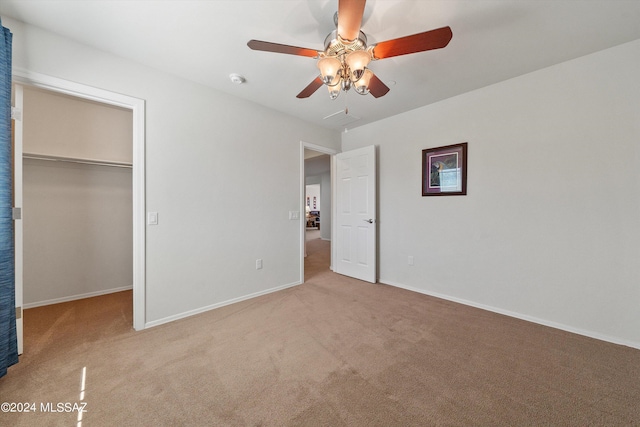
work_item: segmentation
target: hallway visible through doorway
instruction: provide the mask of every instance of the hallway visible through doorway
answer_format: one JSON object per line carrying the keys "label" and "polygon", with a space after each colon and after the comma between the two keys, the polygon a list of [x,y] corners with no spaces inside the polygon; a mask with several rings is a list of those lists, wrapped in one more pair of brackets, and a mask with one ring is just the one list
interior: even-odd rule
{"label": "hallway visible through doorway", "polygon": [[331,241],[321,239],[319,230],[310,229],[306,231],[307,255],[304,262],[305,281],[313,277],[318,274],[328,271],[330,269]]}

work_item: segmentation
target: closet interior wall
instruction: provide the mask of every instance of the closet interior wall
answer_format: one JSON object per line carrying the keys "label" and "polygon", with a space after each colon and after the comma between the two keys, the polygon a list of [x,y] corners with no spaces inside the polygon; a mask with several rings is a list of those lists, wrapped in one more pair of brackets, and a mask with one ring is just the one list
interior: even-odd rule
{"label": "closet interior wall", "polygon": [[132,168],[132,114],[129,110],[43,90],[25,86],[23,114],[23,213],[24,235],[24,307],[28,308],[120,291],[132,288],[133,274]]}

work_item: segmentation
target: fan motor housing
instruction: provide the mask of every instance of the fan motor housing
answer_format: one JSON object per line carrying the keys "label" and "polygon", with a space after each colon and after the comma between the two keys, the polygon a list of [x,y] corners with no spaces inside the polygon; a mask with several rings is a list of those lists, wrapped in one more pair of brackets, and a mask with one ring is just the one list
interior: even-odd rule
{"label": "fan motor housing", "polygon": [[357,39],[353,41],[349,41],[343,40],[338,34],[336,29],[327,35],[324,45],[325,47],[324,53],[328,56],[336,56],[353,51],[359,50],[363,50],[367,48],[367,36],[361,31],[359,31],[359,35]]}

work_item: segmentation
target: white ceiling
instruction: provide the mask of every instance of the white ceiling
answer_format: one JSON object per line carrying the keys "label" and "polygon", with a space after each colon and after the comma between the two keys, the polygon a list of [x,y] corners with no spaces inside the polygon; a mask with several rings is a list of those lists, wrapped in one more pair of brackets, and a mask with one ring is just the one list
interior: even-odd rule
{"label": "white ceiling", "polygon": [[[345,127],[343,114],[323,120],[348,106],[349,115],[359,119],[345,126],[352,128],[555,64],[640,38],[640,0],[368,0],[362,28],[370,44],[445,26],[452,27],[453,38],[447,48],[376,61],[369,66],[392,90],[383,97],[361,96],[352,91],[332,102],[323,87],[308,99],[297,99],[296,95],[318,75],[315,61],[310,58],[249,50],[246,44],[250,38],[322,50],[325,36],[334,29],[333,15],[337,9],[337,0],[232,0],[228,1],[114,0],[1,0],[0,14],[43,28],[94,47],[252,101],[326,127],[341,130]],[[228,79],[231,72],[246,76],[246,84],[236,86]]]}

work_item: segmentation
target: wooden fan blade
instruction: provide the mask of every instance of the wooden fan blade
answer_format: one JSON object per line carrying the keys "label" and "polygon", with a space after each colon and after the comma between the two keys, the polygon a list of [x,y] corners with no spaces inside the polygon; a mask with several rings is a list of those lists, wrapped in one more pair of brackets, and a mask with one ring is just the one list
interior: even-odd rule
{"label": "wooden fan blade", "polygon": [[317,91],[319,87],[320,87],[324,84],[320,78],[321,77],[316,77],[308,86],[299,93],[296,97],[301,99],[303,98],[307,98]]}
{"label": "wooden fan blade", "polygon": [[391,90],[374,74],[371,78],[369,82],[369,92],[376,98],[382,97]]}
{"label": "wooden fan blade", "polygon": [[435,49],[443,48],[447,46],[452,37],[452,32],[449,26],[395,39],[381,42],[374,46],[373,51],[373,58],[380,59],[403,55]]}
{"label": "wooden fan blade", "polygon": [[255,50],[271,52],[288,54],[300,56],[310,57],[314,58],[319,56],[319,52],[315,50],[311,49],[286,45],[263,41],[255,40],[250,40],[247,44],[250,49]]}
{"label": "wooden fan blade", "polygon": [[353,41],[358,38],[363,16],[366,0],[339,0],[338,9],[338,20],[337,31],[339,36],[344,40]]}

